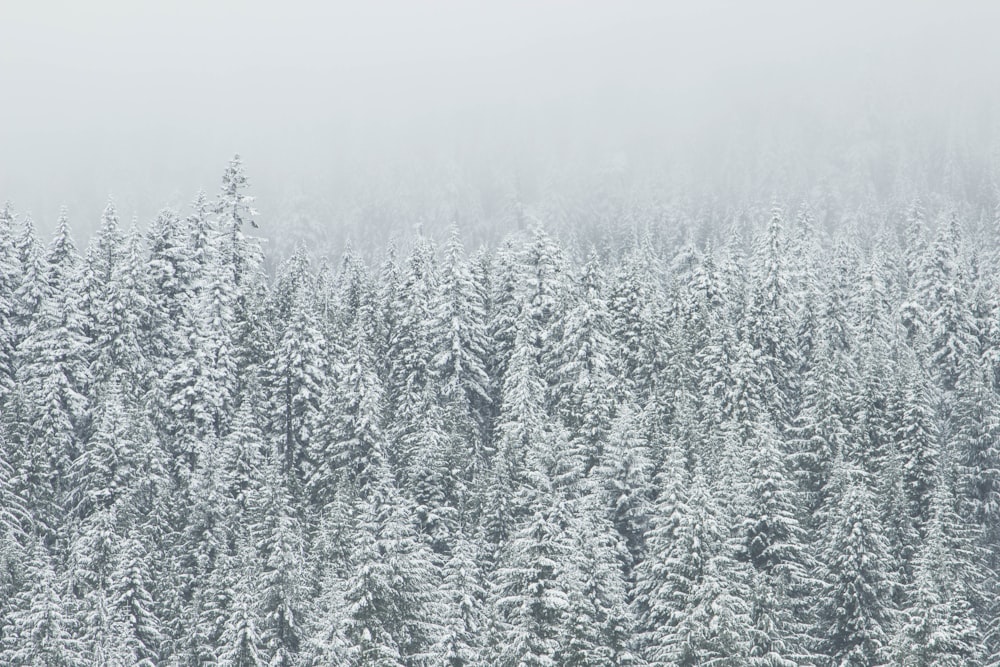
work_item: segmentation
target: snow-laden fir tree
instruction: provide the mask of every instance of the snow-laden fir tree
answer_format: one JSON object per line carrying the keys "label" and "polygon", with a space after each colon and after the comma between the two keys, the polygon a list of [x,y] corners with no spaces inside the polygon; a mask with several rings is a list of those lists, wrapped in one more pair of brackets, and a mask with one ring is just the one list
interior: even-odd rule
{"label": "snow-laden fir tree", "polygon": [[896,613],[892,598],[893,586],[887,541],[878,518],[866,477],[855,465],[839,457],[835,462],[828,497],[829,508],[826,512],[817,575],[821,582],[816,611],[817,617],[816,633],[818,652],[834,665],[857,665],[873,667],[887,663]]}
{"label": "snow-laden fir tree", "polygon": [[981,664],[984,644],[983,633],[972,610],[981,595],[983,577],[966,522],[956,512],[956,501],[952,488],[952,476],[946,459],[935,482],[925,540],[915,560],[913,581],[909,588],[907,605],[894,644],[895,662],[906,667],[952,666]]}

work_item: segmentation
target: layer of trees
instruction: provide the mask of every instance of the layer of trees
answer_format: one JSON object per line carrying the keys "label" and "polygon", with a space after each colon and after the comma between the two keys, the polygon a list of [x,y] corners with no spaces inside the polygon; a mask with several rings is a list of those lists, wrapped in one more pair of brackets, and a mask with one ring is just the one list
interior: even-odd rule
{"label": "layer of trees", "polygon": [[11,665],[449,665],[706,665],[988,665],[1000,660],[996,570],[1000,556],[1000,266],[997,224],[911,206],[863,237],[852,224],[835,233],[819,230],[807,208],[750,214],[723,243],[696,243],[654,227],[614,244],[560,243],[536,223],[493,250],[465,251],[459,229],[438,242],[419,236],[406,248],[367,262],[348,249],[336,265],[316,263],[301,249],[266,276],[244,170],[237,158],[228,166],[218,197],[197,196],[189,212],[162,211],[144,233],[122,227],[112,203],[86,252],[76,249],[65,215],[47,246],[8,205],[0,214],[0,662]]}

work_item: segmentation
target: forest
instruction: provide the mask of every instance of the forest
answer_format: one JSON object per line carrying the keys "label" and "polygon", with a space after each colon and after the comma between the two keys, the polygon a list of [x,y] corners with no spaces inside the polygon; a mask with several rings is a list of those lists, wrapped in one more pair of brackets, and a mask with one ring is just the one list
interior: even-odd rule
{"label": "forest", "polygon": [[86,249],[76,245],[65,213],[48,239],[9,204],[0,211],[0,664],[16,666],[497,666],[764,667],[985,666],[1000,662],[1000,207],[963,205],[939,196],[841,212],[836,225],[799,200],[731,208],[711,219],[641,209],[599,233],[572,234],[572,219],[555,226],[522,211],[495,244],[466,248],[461,223],[441,235],[418,230],[373,252],[345,249],[334,260],[317,257],[304,244],[282,256],[268,255],[254,233],[282,235],[255,211],[244,166],[238,156],[227,166],[217,195],[199,194],[185,211],[164,209],[143,229],[122,224],[112,201]]}

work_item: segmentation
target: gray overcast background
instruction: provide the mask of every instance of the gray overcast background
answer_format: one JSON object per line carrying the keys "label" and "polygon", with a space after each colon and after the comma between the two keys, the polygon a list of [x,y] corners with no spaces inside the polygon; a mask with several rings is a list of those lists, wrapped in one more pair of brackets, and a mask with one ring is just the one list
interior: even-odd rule
{"label": "gray overcast background", "polygon": [[67,205],[80,241],[95,227],[107,195],[113,194],[124,218],[136,216],[143,227],[162,205],[184,206],[200,187],[214,194],[222,170],[233,152],[243,154],[261,210],[263,234],[281,238],[283,225],[320,224],[333,231],[357,209],[403,200],[408,217],[434,216],[436,202],[474,197],[477,211],[488,211],[511,187],[525,190],[562,176],[631,169],[735,189],[725,171],[734,147],[789,146],[808,164],[823,165],[883,137],[965,133],[967,142],[996,146],[995,98],[1000,82],[1000,3],[988,2],[520,2],[194,2],[1,0],[0,5],[0,197],[33,214],[39,227],[49,230],[61,204]]}

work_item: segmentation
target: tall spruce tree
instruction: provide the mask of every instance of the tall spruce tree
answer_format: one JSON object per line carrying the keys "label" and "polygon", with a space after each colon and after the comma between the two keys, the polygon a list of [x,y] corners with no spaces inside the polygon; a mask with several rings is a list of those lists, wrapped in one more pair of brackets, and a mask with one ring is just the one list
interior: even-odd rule
{"label": "tall spruce tree", "polygon": [[818,576],[822,583],[817,605],[818,623],[816,627],[819,652],[834,665],[881,665],[887,662],[895,613],[892,601],[893,584],[887,542],[877,516],[866,477],[856,466],[838,458],[831,482],[831,490],[819,561]]}

